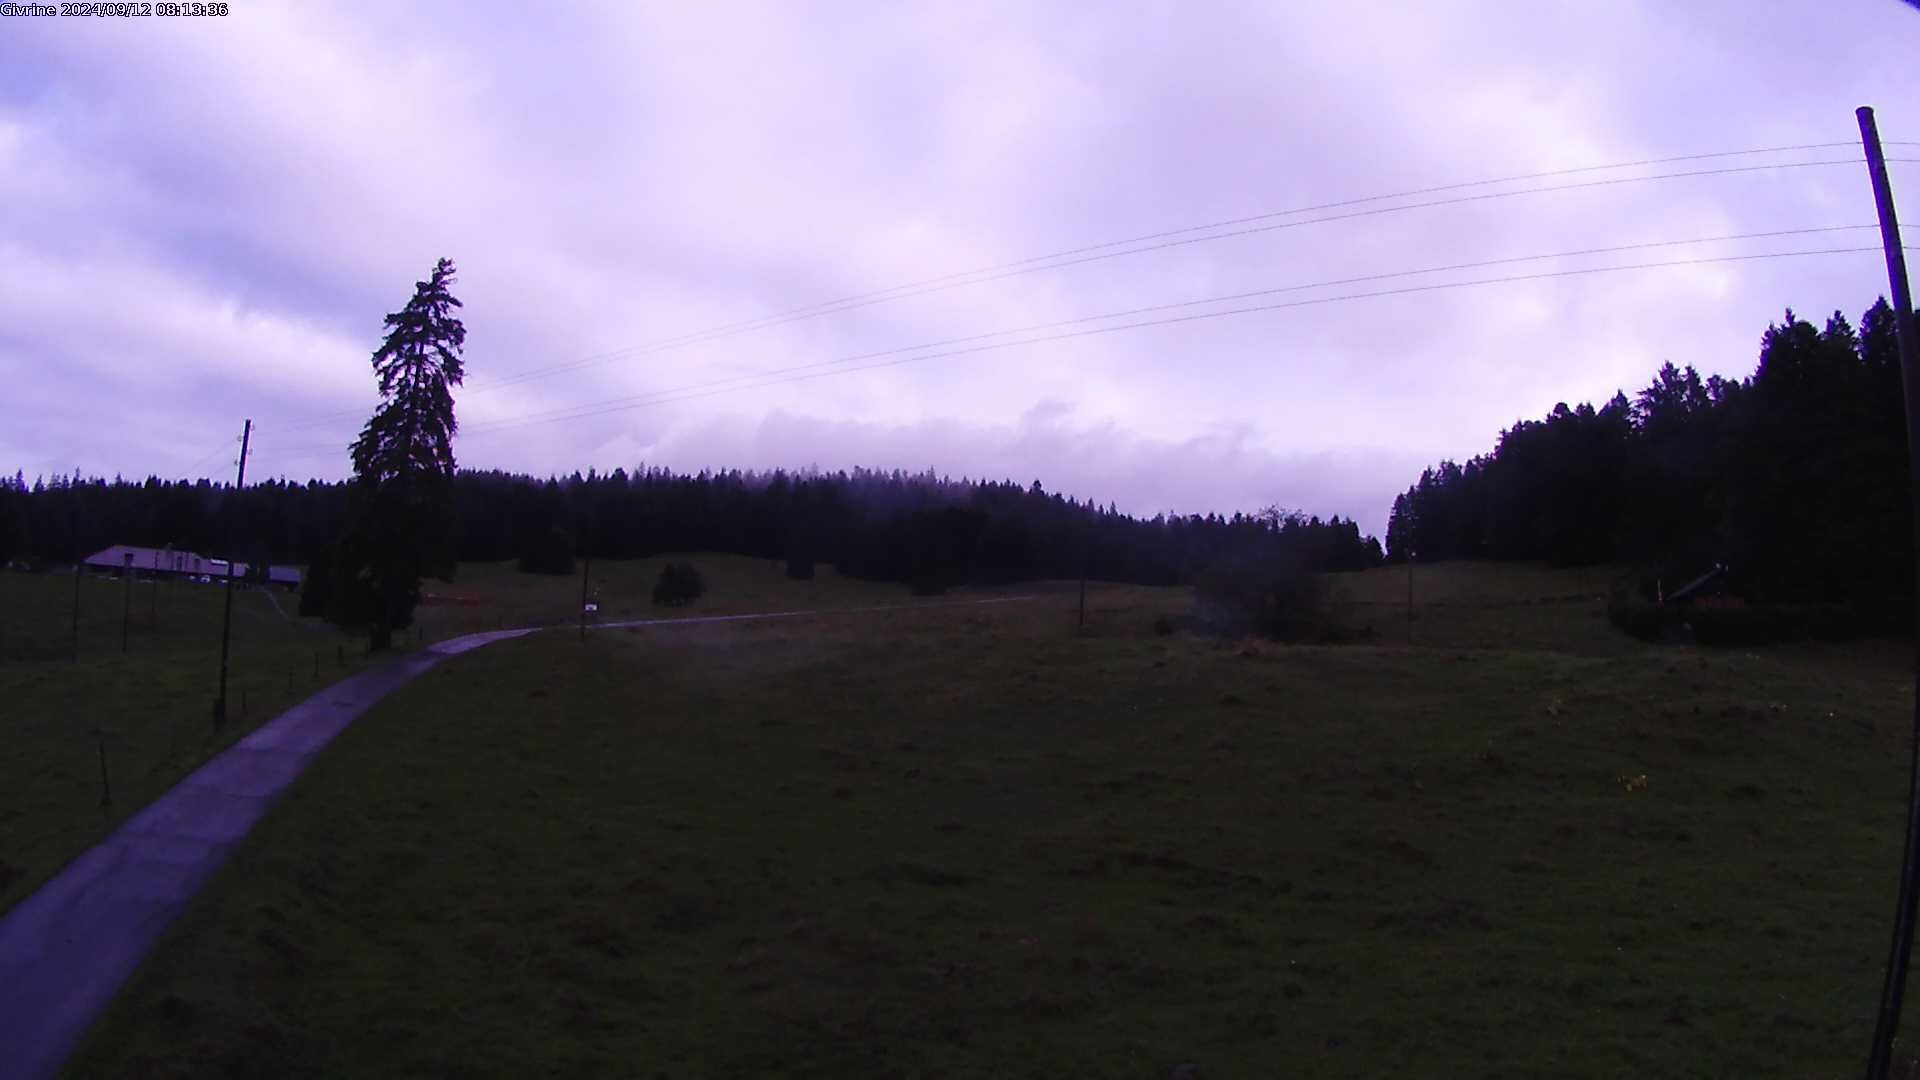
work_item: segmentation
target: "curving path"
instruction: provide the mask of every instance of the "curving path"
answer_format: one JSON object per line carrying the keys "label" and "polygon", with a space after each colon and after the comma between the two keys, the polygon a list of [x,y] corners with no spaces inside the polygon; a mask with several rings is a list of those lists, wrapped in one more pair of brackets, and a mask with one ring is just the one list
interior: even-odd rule
{"label": "curving path", "polygon": [[270,720],[194,771],[0,918],[0,1077],[51,1077],[90,1023],[113,997],[175,915],[221,865],[273,801],[349,723],[378,700],[450,656],[530,630],[508,630],[451,639],[336,683]]}
{"label": "curving path", "polygon": [[[344,728],[373,704],[447,658],[495,642],[536,632],[530,628],[479,633],[444,641],[328,687],[271,720],[215,756],[0,917],[0,1079],[51,1077],[168,925],[228,857],[274,800]],[[738,621],[1025,600],[1019,596],[957,602],[597,623],[593,629]]]}

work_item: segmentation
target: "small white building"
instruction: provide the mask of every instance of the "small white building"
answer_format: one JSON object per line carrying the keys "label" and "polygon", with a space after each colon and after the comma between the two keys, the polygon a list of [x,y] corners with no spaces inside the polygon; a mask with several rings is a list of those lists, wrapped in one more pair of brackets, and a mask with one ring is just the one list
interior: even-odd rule
{"label": "small white building", "polygon": [[[224,580],[228,573],[228,560],[205,557],[191,551],[142,547],[130,545],[113,545],[85,558],[82,563],[87,569],[119,575],[129,566],[127,556],[131,556],[131,568],[137,576],[200,578],[216,581]],[[299,589],[303,573],[298,566],[270,565],[267,569],[267,583],[290,590]],[[233,562],[232,573],[236,579],[244,579],[251,568],[247,562]]]}
{"label": "small white building", "polygon": [[[136,573],[151,576],[195,576],[210,575],[216,572],[212,567],[214,562],[190,551],[141,547],[129,545],[114,545],[86,557],[82,562],[88,569],[119,574],[129,565],[127,559],[131,555],[131,567]],[[219,572],[224,573],[224,565]]]}

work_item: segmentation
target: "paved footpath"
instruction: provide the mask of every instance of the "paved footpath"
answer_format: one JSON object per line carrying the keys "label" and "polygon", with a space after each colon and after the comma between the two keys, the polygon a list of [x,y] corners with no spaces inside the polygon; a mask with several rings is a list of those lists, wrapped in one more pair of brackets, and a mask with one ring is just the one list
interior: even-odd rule
{"label": "paved footpath", "polygon": [[[374,703],[447,658],[493,642],[530,634],[533,628],[474,634],[441,642],[330,686],[266,723],[206,763],[0,917],[0,1079],[50,1078],[188,901],[224,862],[270,805],[344,728]],[[737,615],[638,620],[596,624],[601,629],[738,621],[1029,600],[1027,596],[974,600]]]}
{"label": "paved footpath", "polygon": [[381,698],[450,656],[530,630],[506,630],[447,640],[332,685],[269,721],[196,770],[0,918],[0,1078],[52,1077],[89,1025],[116,994],[175,915],[224,862],[273,801],[349,723]]}

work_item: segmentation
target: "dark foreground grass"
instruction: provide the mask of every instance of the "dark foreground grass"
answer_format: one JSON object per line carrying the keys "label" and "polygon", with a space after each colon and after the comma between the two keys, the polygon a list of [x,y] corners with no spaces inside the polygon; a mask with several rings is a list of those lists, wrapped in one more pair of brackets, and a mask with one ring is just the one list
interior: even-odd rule
{"label": "dark foreground grass", "polygon": [[1856,1071],[1871,1023],[1902,818],[1906,686],[1898,665],[1787,662],[1782,656],[1634,650],[1615,656],[1468,649],[1286,648],[1150,635],[1151,614],[1181,599],[1149,590],[1095,590],[1093,635],[1073,637],[1071,591],[1022,605],[940,609],[522,639],[446,664],[357,723],[281,803],[140,972],[73,1063],[76,1075],[1166,1076],[1184,1062],[1220,1076],[1834,1076]]}

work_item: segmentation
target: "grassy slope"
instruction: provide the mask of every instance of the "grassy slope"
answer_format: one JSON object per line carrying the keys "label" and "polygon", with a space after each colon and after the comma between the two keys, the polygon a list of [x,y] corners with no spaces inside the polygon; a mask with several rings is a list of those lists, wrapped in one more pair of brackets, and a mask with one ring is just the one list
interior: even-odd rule
{"label": "grassy slope", "polygon": [[1528,565],[1480,563],[1447,563],[1415,566],[1412,571],[1413,621],[1407,619],[1409,572],[1405,566],[1353,574],[1329,575],[1332,596],[1345,604],[1345,614],[1355,625],[1373,629],[1378,643],[1404,645],[1411,639],[1414,645],[1441,645],[1507,649],[1545,649],[1593,655],[1617,655],[1634,650],[1635,642],[1614,630],[1605,617],[1605,599],[1616,572],[1605,568],[1559,571]]}
{"label": "grassy slope", "polygon": [[[1896,650],[1754,655],[1618,649],[1596,634],[1587,655],[1541,650],[1251,647],[1145,633],[1152,614],[1183,602],[1175,592],[1101,587],[1092,597],[1094,635],[1072,638],[1070,589],[1029,604],[609,633],[586,643],[546,634],[455,661],[388,701],[342,737],[168,938],[82,1050],[79,1074],[472,1075],[1166,1075],[1175,1063],[1198,1062],[1207,1075],[1832,1075],[1853,1071],[1868,1031],[1900,828],[1907,691]],[[1480,637],[1494,613],[1431,610],[1415,620],[1429,641]],[[1390,592],[1394,570],[1347,586]]]}
{"label": "grassy slope", "polygon": [[[893,603],[904,595],[900,586],[838,578],[831,567],[820,566],[815,582],[795,582],[784,577],[784,564],[736,556],[664,555],[642,560],[597,562],[567,577],[519,574],[510,563],[461,566],[453,583],[426,582],[423,591],[448,600],[465,600],[472,604],[430,602],[418,610],[429,638],[498,627],[577,622],[583,570],[590,575],[589,588],[600,604],[599,620],[608,621]],[[700,569],[709,589],[706,595],[685,608],[666,609],[651,605],[651,590],[665,562],[684,558]]]}
{"label": "grassy slope", "polygon": [[[0,754],[0,912],[219,749],[281,709],[365,664],[362,643],[307,620],[294,619],[297,597],[276,595],[284,615],[260,592],[244,589],[234,595],[228,724],[222,733],[212,731],[212,708],[217,682],[223,589],[212,585],[164,584],[156,596],[147,581],[133,584],[128,652],[121,652],[122,611],[128,597],[122,581],[82,578],[79,661],[71,660],[72,576],[0,573],[0,733],[7,750]],[[114,804],[102,808],[98,730],[103,732]]]}
{"label": "grassy slope", "polygon": [[[235,594],[229,723],[221,734],[211,731],[211,708],[217,677],[223,589],[206,584],[134,582],[129,606],[123,581],[82,578],[80,661],[71,661],[72,576],[0,573],[0,731],[8,751],[0,756],[0,912],[218,750],[316,689],[365,667],[364,639],[340,633],[315,619],[297,619],[298,596],[250,590]],[[839,581],[826,569],[813,585],[789,583],[765,561],[710,556],[696,560],[710,579],[714,594],[685,609],[656,609],[646,602],[663,559],[604,565],[595,576],[605,618],[648,617],[880,602],[897,597],[897,588]],[[454,584],[427,583],[427,590],[476,603],[422,606],[416,631],[397,641],[401,650],[475,630],[577,619],[580,578],[520,575],[506,565],[462,566]],[[102,808],[97,729],[104,729],[113,805]],[[122,606],[131,611],[130,651],[121,652]]]}

